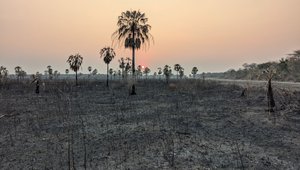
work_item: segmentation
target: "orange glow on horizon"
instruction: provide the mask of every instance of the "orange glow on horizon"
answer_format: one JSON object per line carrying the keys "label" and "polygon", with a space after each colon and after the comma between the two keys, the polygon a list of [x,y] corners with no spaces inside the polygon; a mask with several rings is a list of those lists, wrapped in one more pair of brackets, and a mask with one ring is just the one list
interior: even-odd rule
{"label": "orange glow on horizon", "polygon": [[[177,0],[151,1],[126,0],[122,1],[98,0],[85,1],[75,0],[56,0],[50,1],[20,0],[0,1],[0,58],[1,64],[7,67],[10,73],[14,73],[13,68],[18,64],[27,71],[33,73],[37,71],[43,72],[48,64],[62,73],[68,66],[65,61],[70,54],[79,52],[83,57],[82,72],[87,72],[87,66],[97,68],[101,73],[105,72],[105,65],[98,55],[101,48],[112,44],[111,34],[117,29],[117,19],[122,11],[139,9],[146,14],[152,27],[151,33],[154,37],[154,42],[149,49],[136,51],[136,63],[145,63],[152,71],[167,64],[171,66],[178,63],[189,70],[194,66],[198,67],[200,72],[215,71],[225,71],[231,68],[238,68],[244,63],[261,62],[276,60],[291,52],[300,48],[300,22],[296,22],[300,15],[298,8],[300,4],[300,0],[255,0],[251,1],[231,0],[191,0],[187,1]],[[115,69],[119,69],[117,60],[121,57],[131,57],[131,51],[123,48],[116,48],[117,56],[110,65]]]}

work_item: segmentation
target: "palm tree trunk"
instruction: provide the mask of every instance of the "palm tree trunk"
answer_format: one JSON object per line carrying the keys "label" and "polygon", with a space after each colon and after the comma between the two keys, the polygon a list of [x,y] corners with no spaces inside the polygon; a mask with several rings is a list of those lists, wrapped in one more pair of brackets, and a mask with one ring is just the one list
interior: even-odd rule
{"label": "palm tree trunk", "polygon": [[77,79],[78,81],[77,75],[77,71],[75,71],[76,77],[76,86],[78,86],[78,84]]}
{"label": "palm tree trunk", "polygon": [[133,38],[132,53],[132,69],[133,83],[132,88],[131,95],[136,95],[135,88],[135,83],[134,85],[135,77],[135,31],[134,28],[132,32],[133,34]]}
{"label": "palm tree trunk", "polygon": [[109,68],[109,64],[107,64],[107,77],[106,86],[109,87],[108,82],[109,76],[108,78]]}

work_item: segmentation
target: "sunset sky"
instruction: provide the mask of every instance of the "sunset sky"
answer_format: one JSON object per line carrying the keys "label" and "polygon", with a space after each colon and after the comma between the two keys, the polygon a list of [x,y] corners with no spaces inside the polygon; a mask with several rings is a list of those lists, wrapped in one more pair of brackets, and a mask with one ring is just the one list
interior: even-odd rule
{"label": "sunset sky", "polygon": [[[102,47],[112,45],[111,35],[117,28],[117,18],[123,10],[139,10],[146,13],[152,28],[151,33],[154,37],[154,42],[149,49],[138,51],[136,64],[149,66],[153,73],[157,68],[168,64],[172,66],[177,63],[181,64],[186,69],[184,74],[189,74],[192,66],[197,66],[200,72],[214,72],[225,71],[231,68],[237,69],[244,63],[275,61],[289,53],[300,48],[300,0],[84,0],[0,0],[0,64],[8,68],[10,73],[14,73],[14,67],[18,65],[29,73],[42,72],[46,69],[47,65],[51,65],[53,69],[63,73],[68,66],[66,62],[69,55],[79,52],[84,58],[81,72],[87,72],[87,67],[91,66],[104,73],[105,65],[99,57],[99,52]],[[121,57],[131,57],[130,50],[116,47],[117,58],[112,61],[111,67],[117,70],[118,64],[117,60]]]}

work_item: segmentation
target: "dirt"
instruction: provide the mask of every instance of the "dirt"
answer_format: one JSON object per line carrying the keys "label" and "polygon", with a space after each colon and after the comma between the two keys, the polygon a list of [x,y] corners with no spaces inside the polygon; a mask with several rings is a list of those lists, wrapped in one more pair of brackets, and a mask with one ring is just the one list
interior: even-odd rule
{"label": "dirt", "polygon": [[111,83],[110,88],[106,88],[104,82],[98,81],[81,81],[79,87],[75,87],[72,82],[54,80],[46,82],[45,90],[42,86],[40,94],[35,94],[35,86],[24,82],[10,82],[0,88],[0,169],[141,169],[145,170],[150,169],[300,169],[300,92],[292,90],[278,88],[274,87],[276,107],[274,113],[267,112],[266,90],[262,88],[249,88],[244,98],[240,96],[244,88],[236,85],[225,85],[213,81],[187,80],[173,80],[174,87],[170,88],[163,80],[139,80],[136,85],[137,95],[130,97],[127,83],[116,80]]}

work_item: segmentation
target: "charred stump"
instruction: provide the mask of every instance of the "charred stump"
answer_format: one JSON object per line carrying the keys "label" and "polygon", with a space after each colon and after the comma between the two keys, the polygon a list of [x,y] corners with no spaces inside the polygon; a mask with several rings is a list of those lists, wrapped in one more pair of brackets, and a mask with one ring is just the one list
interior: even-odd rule
{"label": "charred stump", "polygon": [[36,83],[36,91],[35,89],[36,94],[39,94],[39,89],[40,85],[39,84],[39,80],[37,80]]}
{"label": "charred stump", "polygon": [[273,112],[274,112],[275,102],[273,92],[271,80],[272,79],[268,80],[268,89],[267,93],[268,105],[268,111]]}

